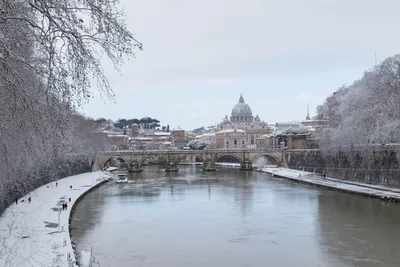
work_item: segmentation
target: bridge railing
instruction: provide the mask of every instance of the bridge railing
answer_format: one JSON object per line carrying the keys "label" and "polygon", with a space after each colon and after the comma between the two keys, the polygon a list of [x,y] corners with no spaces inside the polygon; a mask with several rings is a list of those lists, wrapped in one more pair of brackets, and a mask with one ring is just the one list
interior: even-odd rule
{"label": "bridge railing", "polygon": [[175,150],[177,149],[171,150],[125,150],[105,151],[100,154],[106,155],[127,154],[145,155],[164,154],[195,154],[218,153],[256,153],[281,152],[285,149],[275,148],[269,148],[267,149],[215,149],[193,150]]}

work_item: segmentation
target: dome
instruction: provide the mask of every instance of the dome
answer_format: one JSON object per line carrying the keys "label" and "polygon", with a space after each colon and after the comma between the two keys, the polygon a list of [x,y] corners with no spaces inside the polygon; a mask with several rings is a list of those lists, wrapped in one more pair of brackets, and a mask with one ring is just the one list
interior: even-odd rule
{"label": "dome", "polygon": [[244,102],[242,95],[241,95],[238,103],[233,107],[231,115],[234,117],[239,116],[252,116],[252,112],[250,106]]}

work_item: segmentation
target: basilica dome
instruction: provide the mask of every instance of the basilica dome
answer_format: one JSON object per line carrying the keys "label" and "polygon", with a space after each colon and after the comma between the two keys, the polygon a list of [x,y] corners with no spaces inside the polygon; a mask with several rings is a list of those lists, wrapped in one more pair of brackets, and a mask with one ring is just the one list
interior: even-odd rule
{"label": "basilica dome", "polygon": [[252,111],[249,105],[244,102],[244,99],[242,95],[241,95],[238,103],[233,107],[231,115],[234,116],[252,116]]}
{"label": "basilica dome", "polygon": [[239,99],[239,102],[233,107],[231,115],[231,121],[234,122],[253,122],[252,110],[251,109],[249,105],[244,102],[244,99],[242,95],[241,95]]}

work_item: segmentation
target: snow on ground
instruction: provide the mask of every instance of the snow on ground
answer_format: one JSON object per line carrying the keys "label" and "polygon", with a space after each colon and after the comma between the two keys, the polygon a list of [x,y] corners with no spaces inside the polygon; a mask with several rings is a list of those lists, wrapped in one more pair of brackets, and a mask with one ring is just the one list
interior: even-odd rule
{"label": "snow on ground", "polygon": [[396,188],[388,187],[380,185],[372,185],[364,183],[351,181],[342,180],[329,177],[323,178],[318,174],[297,170],[285,168],[261,168],[260,171],[273,174],[282,177],[289,178],[289,179],[312,184],[354,193],[362,194],[371,196],[375,197],[386,198],[390,198],[397,201],[400,201],[400,189]]}
{"label": "snow on ground", "polygon": [[80,258],[80,265],[83,267],[90,267],[91,253],[89,252],[83,251],[79,254],[81,255]]}
{"label": "snow on ground", "polygon": [[[75,261],[68,229],[71,207],[78,197],[95,185],[104,180],[101,172],[92,172],[60,179],[57,187],[55,182],[50,183],[39,188],[22,198],[18,200],[18,204],[11,205],[0,217],[0,266],[11,267],[62,266],[76,266],[74,265],[68,265],[68,253]],[[65,201],[68,205],[67,211],[61,211],[60,218],[60,224],[65,230],[59,234],[58,230],[58,215],[57,204]],[[28,203],[29,195],[33,201]]]}
{"label": "snow on ground", "polygon": [[231,167],[238,168],[240,167],[240,164],[238,163],[228,163],[222,162],[218,162],[214,164],[217,165],[223,166],[227,167]]}

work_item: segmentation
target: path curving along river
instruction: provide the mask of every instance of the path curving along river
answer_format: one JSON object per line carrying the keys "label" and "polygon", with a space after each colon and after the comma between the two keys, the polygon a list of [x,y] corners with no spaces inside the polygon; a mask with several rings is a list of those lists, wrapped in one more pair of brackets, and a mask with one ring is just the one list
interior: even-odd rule
{"label": "path curving along river", "polygon": [[223,168],[213,172],[204,172],[197,166],[182,166],[178,173],[167,173],[156,167],[148,167],[144,172],[131,175],[129,184],[121,185],[109,183],[88,194],[76,207],[71,227],[72,240],[77,244],[77,249],[88,251],[93,247],[95,255],[101,262],[101,267],[129,267],[133,266],[152,267],[172,267],[189,266],[193,267],[248,266],[254,267],[277,266],[321,266],[394,267],[400,266],[400,255],[397,251],[400,246],[400,205],[360,196],[322,189],[271,176],[265,173],[240,171],[233,168]]}

